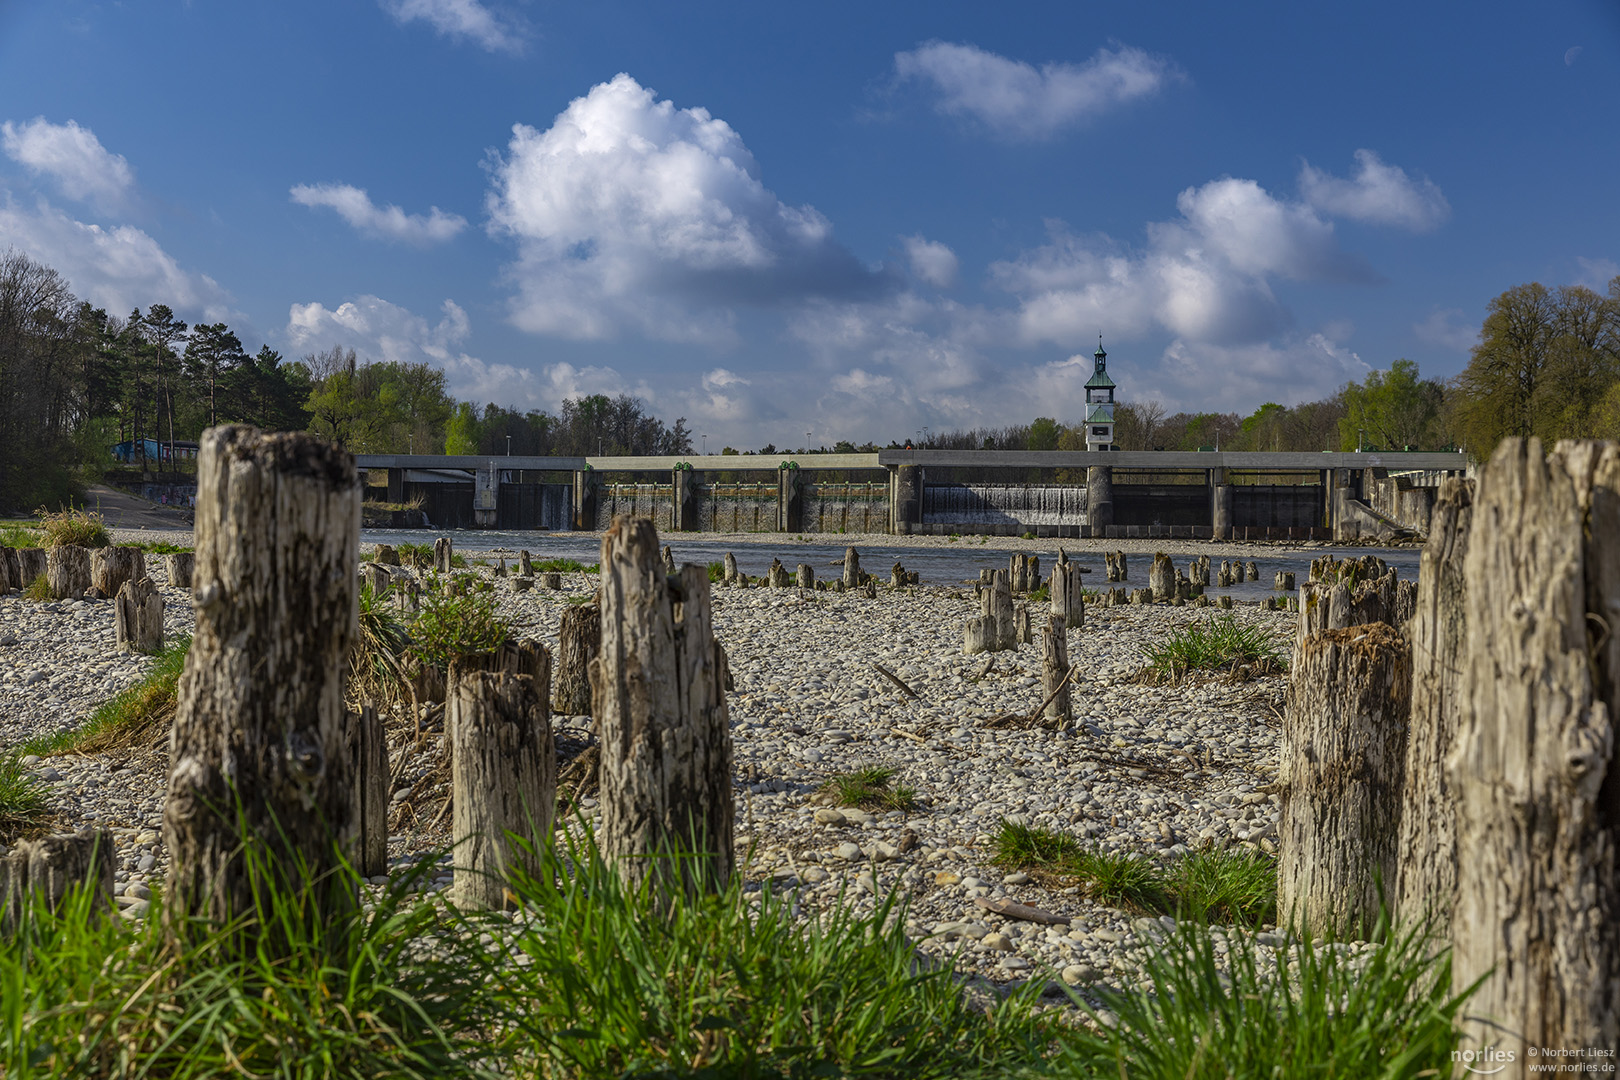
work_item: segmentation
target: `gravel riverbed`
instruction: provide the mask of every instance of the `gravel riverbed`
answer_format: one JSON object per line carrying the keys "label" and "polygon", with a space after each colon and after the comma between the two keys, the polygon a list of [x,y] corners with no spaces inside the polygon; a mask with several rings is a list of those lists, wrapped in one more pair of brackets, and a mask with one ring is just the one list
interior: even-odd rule
{"label": "gravel riverbed", "polygon": [[[1133,683],[1144,646],[1211,612],[1191,607],[1090,607],[1084,626],[1068,632],[1076,726],[1070,731],[986,728],[990,717],[1031,711],[1041,701],[1039,645],[995,654],[962,655],[962,621],[978,609],[971,586],[926,583],[877,595],[715,587],[714,626],[730,657],[739,850],[752,850],[745,871],[755,890],[769,886],[806,912],[842,902],[868,910],[893,887],[908,897],[907,927],[921,949],[996,983],[1058,977],[1075,985],[1135,979],[1132,944],[1161,935],[1164,922],[1099,905],[1078,889],[992,865],[993,836],[1003,818],[1066,832],[1103,847],[1169,858],[1208,843],[1274,852],[1278,800],[1273,793],[1284,681],[1275,675],[1241,683],[1199,682],[1166,689]],[[112,605],[104,600],[33,604],[14,594],[0,598],[0,750],[79,723],[94,707],[140,679],[154,661],[112,651]],[[166,746],[131,753],[53,757],[28,763],[47,784],[58,825],[112,828],[119,847],[116,891],[124,914],[141,918],[168,865],[160,840]],[[401,873],[448,843],[442,784],[439,741],[431,737],[419,749],[403,738],[394,751],[392,863]],[[561,591],[514,591],[511,578],[495,579],[495,595],[517,632],[555,647],[559,618],[569,599],[594,589],[595,575],[567,574]],[[894,769],[893,783],[917,792],[911,810],[878,813],[829,806],[820,793],[828,778],[868,765]],[[168,586],[160,556],[147,564],[164,597],[168,637],[191,632],[190,595]],[[1274,632],[1286,652],[1296,617],[1242,603],[1230,614]],[[1013,900],[1067,919],[1050,926],[1000,917],[974,901]],[[1184,551],[1258,560],[1265,581],[1269,549],[1185,544]],[[583,746],[589,718],[558,717],[561,744]],[[1005,568],[1007,544],[999,541],[983,564]],[[1145,585],[1147,560],[1132,560],[1132,585]],[[917,693],[913,698],[878,670],[879,664]],[[440,888],[450,880],[447,863],[431,879]],[[791,567],[790,545],[769,541]]]}

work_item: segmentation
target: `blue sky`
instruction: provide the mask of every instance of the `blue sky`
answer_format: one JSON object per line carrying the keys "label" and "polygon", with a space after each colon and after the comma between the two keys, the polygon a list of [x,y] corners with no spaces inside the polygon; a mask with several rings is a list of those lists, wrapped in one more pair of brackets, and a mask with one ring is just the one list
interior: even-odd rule
{"label": "blue sky", "polygon": [[373,359],[427,360],[444,367],[457,397],[552,410],[569,394],[630,391],[722,446],[903,438],[919,430],[1077,418],[1090,354],[1103,333],[1122,400],[1158,399],[1170,410],[1238,410],[1315,398],[1404,356],[1438,377],[1461,370],[1490,298],[1522,281],[1603,286],[1620,268],[1620,4],[1607,0],[1515,4],[1085,3],[560,4],[525,0],[357,0],[280,4],[0,0],[0,240],[58,268],[81,296],[116,313],[167,302],[189,321],[226,319],[252,349],[265,342],[293,357],[342,343]]}

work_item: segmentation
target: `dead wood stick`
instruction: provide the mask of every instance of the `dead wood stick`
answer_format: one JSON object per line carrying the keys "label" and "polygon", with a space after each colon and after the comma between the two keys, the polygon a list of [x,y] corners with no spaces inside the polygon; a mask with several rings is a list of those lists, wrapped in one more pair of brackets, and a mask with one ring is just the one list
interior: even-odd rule
{"label": "dead wood stick", "polygon": [[896,735],[911,739],[920,743],[926,743],[926,739],[922,736],[915,733],[898,728],[891,728],[891,732]]}
{"label": "dead wood stick", "polygon": [[1076,665],[1071,664],[1063,678],[1034,711],[1027,716],[1030,721],[1038,720],[1046,708],[1068,684],[1072,678],[1076,669]]}
{"label": "dead wood stick", "polygon": [[880,664],[874,663],[874,669],[880,674],[893,683],[912,698],[918,698],[920,695],[896,675]]}

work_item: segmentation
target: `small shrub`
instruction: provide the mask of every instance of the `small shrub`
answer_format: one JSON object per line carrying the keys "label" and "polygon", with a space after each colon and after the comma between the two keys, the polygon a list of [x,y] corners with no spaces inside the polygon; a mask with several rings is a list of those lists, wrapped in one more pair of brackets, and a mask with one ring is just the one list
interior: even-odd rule
{"label": "small shrub", "polygon": [[823,786],[823,790],[831,791],[839,805],[857,807],[868,810],[908,810],[915,804],[916,790],[908,787],[890,787],[896,770],[884,767],[868,766],[829,779]]}
{"label": "small shrub", "polygon": [[370,584],[365,582],[361,588],[359,599],[358,635],[350,657],[348,693],[353,707],[372,702],[385,706],[402,698],[405,687],[404,662],[411,643],[409,633],[385,598],[375,594]]}
{"label": "small shrub", "polygon": [[402,564],[414,568],[421,569],[433,566],[433,550],[432,545],[421,543],[402,543],[396,546],[396,550]]}
{"label": "small shrub", "polygon": [[708,578],[711,583],[717,583],[723,581],[725,576],[725,571],[723,562],[718,561],[708,562],[706,569],[708,574]]}
{"label": "small shrub", "polygon": [[41,546],[52,547],[75,545],[83,547],[106,547],[112,542],[101,513],[80,510],[66,510],[55,513],[48,513],[42,510],[36,511],[46,542]]}
{"label": "small shrub", "polygon": [[42,573],[34,578],[22,592],[23,599],[34,602],[47,602],[53,599],[47,575]]}
{"label": "small shrub", "polygon": [[1050,590],[1048,585],[1042,585],[1029,593],[1028,598],[1031,602],[1042,603],[1046,603],[1050,601]]}
{"label": "small shrub", "polygon": [[177,686],[191,642],[188,635],[174,641],[155,657],[155,662],[140,682],[100,705],[77,728],[32,740],[24,745],[25,752],[42,755],[73,753],[97,753],[150,747],[163,737],[177,709]]}
{"label": "small shrub", "polygon": [[1036,534],[1032,531],[1026,531],[1021,535],[1021,539],[1028,541],[1032,541],[1036,539]]}
{"label": "small shrub", "polygon": [[477,592],[451,597],[438,592],[424,594],[421,611],[411,627],[411,653],[423,662],[444,670],[452,657],[459,654],[490,651],[499,647],[508,639],[508,627],[498,616],[492,597]]}
{"label": "small shrub", "polygon": [[1260,625],[1240,623],[1234,616],[1228,615],[1190,624],[1175,631],[1162,644],[1146,646],[1143,651],[1149,665],[1140,676],[1146,681],[1175,683],[1192,671],[1215,671],[1247,665],[1259,668],[1261,673],[1273,673],[1285,670],[1286,662],[1273,637]]}
{"label": "small shrub", "polygon": [[23,830],[40,823],[47,814],[46,791],[22,765],[18,754],[10,753],[0,757],[0,838],[8,838]]}

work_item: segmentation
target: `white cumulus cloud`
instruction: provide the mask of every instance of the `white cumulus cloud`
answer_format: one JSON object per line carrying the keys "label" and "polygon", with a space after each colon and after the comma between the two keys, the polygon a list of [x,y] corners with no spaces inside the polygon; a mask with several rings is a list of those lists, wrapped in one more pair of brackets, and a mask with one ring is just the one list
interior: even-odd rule
{"label": "white cumulus cloud", "polygon": [[210,277],[184,269],[151,235],[131,225],[104,226],[81,222],[40,199],[31,209],[15,203],[8,193],[0,192],[0,241],[61,272],[79,297],[118,316],[126,315],[134,308],[164,303],[189,319],[240,321],[232,308],[230,295]]}
{"label": "white cumulus cloud", "polygon": [[1413,331],[1419,339],[1442,348],[1458,352],[1466,352],[1479,342],[1479,324],[1469,324],[1463,311],[1459,309],[1437,309],[1421,322],[1413,325]]}
{"label": "white cumulus cloud", "polygon": [[919,235],[904,238],[905,251],[913,274],[922,281],[943,288],[948,288],[954,284],[959,270],[959,259],[946,244],[927,240]]}
{"label": "white cumulus cloud", "polygon": [[364,189],[344,184],[300,184],[289,189],[293,202],[312,208],[323,207],[332,209],[355,229],[385,238],[420,245],[446,241],[458,234],[467,224],[464,217],[431,207],[428,215],[408,214],[397,205],[376,206]]}
{"label": "white cumulus cloud", "polygon": [[573,101],[546,131],[516,124],[505,156],[496,160],[487,204],[491,234],[516,241],[519,259],[507,269],[517,294],[511,301],[511,321],[524,330],[579,339],[608,339],[627,326],[665,340],[720,341],[731,339],[735,307],[792,304],[809,297],[869,295],[886,287],[885,277],[863,266],[833,238],[830,222],[811,206],[786,206],[762,182],[759,166],[734,128],[700,108],[679,109],[624,73]]}
{"label": "white cumulus cloud", "polygon": [[1345,179],[1323,172],[1306,163],[1301,167],[1300,191],[1308,205],[1329,215],[1377,224],[1398,226],[1417,232],[1431,231],[1442,224],[1450,216],[1450,206],[1440,188],[1426,177],[1411,177],[1400,167],[1383,162],[1375,151],[1359,148],[1355,153],[1356,171],[1353,177]]}
{"label": "white cumulus cloud", "polygon": [[402,25],[415,21],[425,21],[439,33],[453,40],[466,40],[488,51],[520,55],[524,50],[526,35],[523,25],[514,18],[496,13],[478,0],[379,0],[381,8]]}
{"label": "white cumulus cloud", "polygon": [[936,96],[937,111],[974,120],[994,134],[1010,139],[1041,139],[1121,105],[1157,93],[1167,82],[1181,77],[1173,63],[1134,47],[1103,48],[1082,64],[1046,63],[1039,68],[971,45],[934,41],[895,55],[895,69],[898,80],[923,82]]}
{"label": "white cumulus cloud", "polygon": [[1019,298],[1019,335],[1028,342],[1077,343],[1100,332],[1136,336],[1156,326],[1191,341],[1230,344],[1260,342],[1288,326],[1290,317],[1273,292],[1272,280],[1371,281],[1377,277],[1364,262],[1338,248],[1332,226],[1308,206],[1278,199],[1252,180],[1225,178],[1183,191],[1177,199],[1178,218],[1147,225],[1147,245],[1133,251],[1104,237],[1078,238],[1054,221],[1049,243],[991,267],[991,281]]}
{"label": "white cumulus cloud", "polygon": [[53,124],[41,116],[20,124],[8,121],[0,125],[0,146],[8,156],[34,172],[51,177],[66,197],[110,208],[120,204],[134,182],[133,171],[124,157],[106,150],[92,131],[70,120],[63,124]]}

